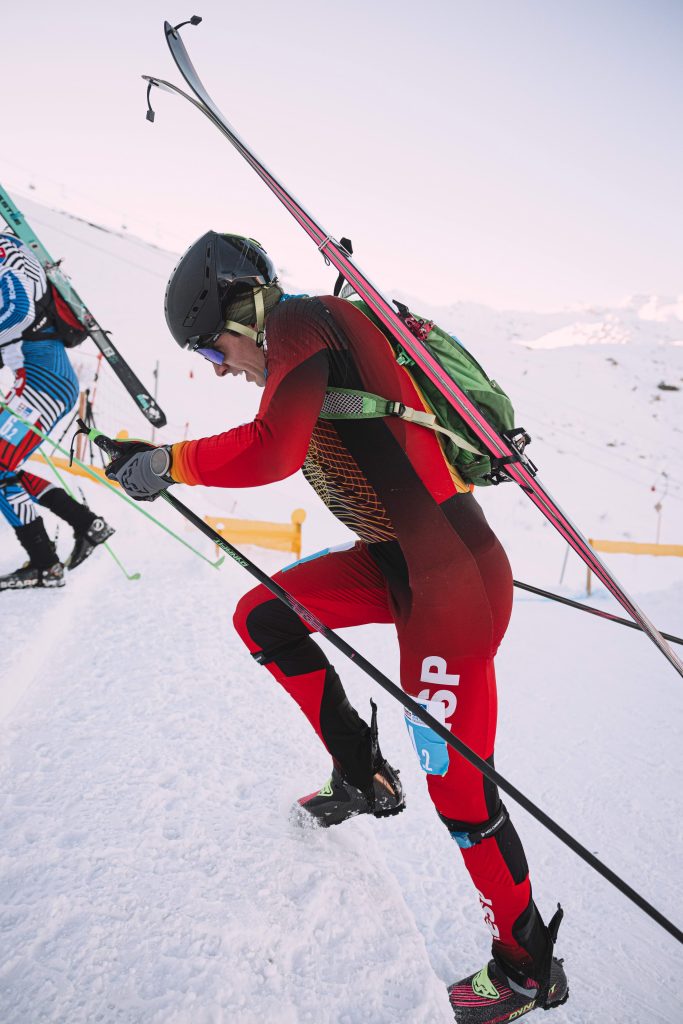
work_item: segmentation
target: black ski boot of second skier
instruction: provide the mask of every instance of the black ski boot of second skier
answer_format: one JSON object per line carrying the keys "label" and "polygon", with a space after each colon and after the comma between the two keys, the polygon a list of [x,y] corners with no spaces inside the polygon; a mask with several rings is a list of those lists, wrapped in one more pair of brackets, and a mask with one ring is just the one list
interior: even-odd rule
{"label": "black ski boot of second skier", "polygon": [[48,535],[41,517],[37,517],[29,523],[16,528],[15,532],[17,539],[27,553],[29,560],[21,567],[13,572],[0,577],[0,590],[16,590],[32,588],[55,588],[65,586],[63,565],[58,558],[55,545]]}
{"label": "black ski boot of second skier", "polygon": [[81,565],[97,546],[103,543],[114,534],[115,529],[99,516],[94,518],[86,530],[74,531],[74,546],[71,553],[65,563],[68,569],[72,570]]}
{"label": "black ski boot of second skier", "polygon": [[338,766],[334,765],[331,777],[319,791],[299,799],[294,808],[295,817],[302,822],[310,822],[322,827],[330,827],[362,814],[369,814],[379,818],[399,814],[405,807],[405,800],[398,769],[393,768],[383,757],[378,745],[377,706],[371,700],[372,714],[370,730],[373,777],[371,785],[363,790],[346,780]]}
{"label": "black ski boot of second skier", "polygon": [[537,977],[532,978],[506,962],[493,950],[493,957],[485,967],[478,972],[450,986],[448,990],[456,1024],[504,1024],[518,1019],[536,1009],[549,1010],[565,1003],[569,995],[567,979],[562,960],[552,955],[563,912],[560,906],[546,928],[534,905],[530,904],[526,917],[527,936],[536,948],[537,956],[534,962],[537,969],[530,968]]}
{"label": "black ski boot of second skier", "polygon": [[16,590],[34,588],[55,588],[64,586],[65,582],[63,565],[58,561],[51,568],[43,569],[38,568],[27,561],[23,566],[13,572],[0,577],[0,590]]}

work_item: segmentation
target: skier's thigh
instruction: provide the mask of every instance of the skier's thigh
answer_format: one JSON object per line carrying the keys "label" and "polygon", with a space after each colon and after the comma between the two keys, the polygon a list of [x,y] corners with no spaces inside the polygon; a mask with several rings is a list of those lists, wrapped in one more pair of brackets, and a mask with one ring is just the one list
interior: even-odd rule
{"label": "skier's thigh", "polygon": [[[389,623],[393,621],[388,604],[386,584],[363,544],[356,543],[342,548],[328,549],[307,559],[302,560],[274,575],[273,580],[286,590],[307,609],[312,612],[327,626],[333,629],[370,623]],[[235,612],[234,621],[237,631],[243,636],[247,630],[247,620],[251,612],[259,606],[278,599],[264,586],[260,584],[241,599]]]}

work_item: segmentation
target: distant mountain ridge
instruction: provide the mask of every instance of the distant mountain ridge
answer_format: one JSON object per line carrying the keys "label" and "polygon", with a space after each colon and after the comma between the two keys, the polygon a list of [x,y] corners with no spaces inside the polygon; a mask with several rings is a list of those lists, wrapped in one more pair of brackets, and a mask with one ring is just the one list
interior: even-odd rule
{"label": "distant mountain ridge", "polygon": [[614,307],[593,305],[549,312],[497,310],[480,304],[461,302],[444,305],[426,303],[406,293],[399,293],[397,297],[423,316],[428,316],[455,333],[466,345],[504,339],[529,348],[552,348],[592,344],[649,344],[683,346],[683,296],[676,298],[635,294],[623,303]]}

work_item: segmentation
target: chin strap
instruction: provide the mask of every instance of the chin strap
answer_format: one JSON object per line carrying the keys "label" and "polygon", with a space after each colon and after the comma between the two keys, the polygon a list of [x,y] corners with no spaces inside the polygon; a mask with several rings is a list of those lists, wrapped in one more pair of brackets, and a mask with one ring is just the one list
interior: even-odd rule
{"label": "chin strap", "polygon": [[253,295],[256,318],[255,328],[230,320],[226,320],[224,324],[225,328],[233,332],[247,337],[255,341],[257,347],[261,348],[265,340],[265,307],[263,295],[264,287],[254,289]]}

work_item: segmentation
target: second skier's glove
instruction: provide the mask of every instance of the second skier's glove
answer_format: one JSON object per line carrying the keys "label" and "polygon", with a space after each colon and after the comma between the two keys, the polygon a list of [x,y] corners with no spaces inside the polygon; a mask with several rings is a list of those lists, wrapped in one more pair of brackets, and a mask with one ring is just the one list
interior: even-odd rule
{"label": "second skier's glove", "polygon": [[160,493],[175,482],[170,475],[171,456],[169,446],[156,447],[142,441],[116,441],[115,445],[120,454],[115,456],[105,470],[106,476],[119,482],[128,495],[136,500],[145,501],[154,500]]}

